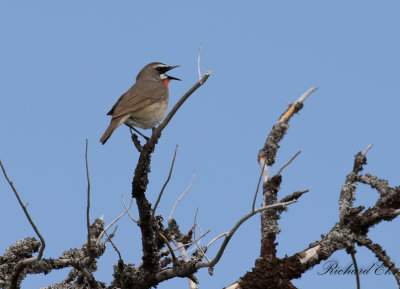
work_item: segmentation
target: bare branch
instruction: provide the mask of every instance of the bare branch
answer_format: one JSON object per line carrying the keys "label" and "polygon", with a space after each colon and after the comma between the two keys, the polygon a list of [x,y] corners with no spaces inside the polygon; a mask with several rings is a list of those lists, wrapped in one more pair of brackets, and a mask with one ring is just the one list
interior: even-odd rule
{"label": "bare branch", "polygon": [[162,187],[162,188],[159,194],[156,202],[154,206],[152,214],[152,218],[154,219],[155,213],[158,205],[161,199],[163,193],[167,185],[170,180],[172,173],[176,157],[177,149],[178,149],[178,145],[176,145],[176,146],[173,158],[167,179]]}
{"label": "bare branch", "polygon": [[[170,237],[173,242],[177,248],[174,250],[179,250],[181,258],[185,263],[189,262],[189,258],[185,248],[186,244],[185,246],[182,242],[176,240],[175,237],[176,236],[172,234]],[[193,276],[195,275],[192,275],[187,278],[189,283],[190,289],[198,289],[197,283],[198,283],[197,279]],[[160,274],[158,274],[159,276],[160,278]]]}
{"label": "bare branch", "polygon": [[142,147],[139,140],[137,135],[136,134],[132,132],[132,128],[134,127],[130,127],[131,138],[134,144],[134,145],[140,154],[141,150],[142,152]]}
{"label": "bare branch", "polygon": [[259,164],[261,168],[261,173],[263,181],[263,183],[266,183],[269,179],[269,171],[268,164],[265,158],[266,157],[260,157],[259,160]]}
{"label": "bare branch", "polygon": [[133,198],[131,198],[131,200],[129,208],[127,206],[124,199],[124,195],[122,193],[122,199],[124,207],[128,215],[133,222],[138,223],[138,221],[132,217],[132,216],[129,211],[131,206],[133,202]]}
{"label": "bare branch", "polygon": [[199,47],[198,54],[198,60],[197,64],[198,68],[199,81],[201,81],[201,77],[200,64],[200,57],[202,45],[201,42]]}
{"label": "bare branch", "polygon": [[294,113],[298,112],[299,108],[300,110],[302,106],[305,99],[312,93],[318,89],[319,88],[313,87],[308,90],[293,104],[284,112],[278,121],[278,123],[285,122],[286,122],[292,117]]}
{"label": "bare branch", "polygon": [[293,157],[280,168],[276,174],[276,175],[280,175],[283,169],[289,165],[301,152],[302,151],[298,151]]}
{"label": "bare branch", "polygon": [[115,235],[117,228],[118,230],[118,225],[116,225],[112,233],[111,234],[107,234],[105,231],[105,234],[107,237],[105,241],[102,243],[105,244],[111,240]]}
{"label": "bare branch", "polygon": [[302,191],[297,191],[293,193],[292,194],[285,197],[279,201],[280,203],[285,202],[291,201],[293,200],[297,200],[299,198],[305,193],[309,192],[309,190],[307,189]]}
{"label": "bare branch", "polygon": [[[197,221],[198,207],[196,210],[194,221],[195,226],[196,226],[193,231],[193,238],[196,240],[196,227],[198,227],[200,231],[200,235],[201,233],[201,229],[199,225],[198,226]],[[210,262],[210,260],[206,255],[202,248],[200,246],[197,241],[195,243],[195,244],[199,251],[201,252],[202,256],[203,256],[208,260],[206,261]]]}
{"label": "bare branch", "polygon": [[363,165],[365,165],[367,161],[365,154],[372,146],[370,144],[363,152],[359,152],[355,155],[353,169],[346,177],[345,183],[342,186],[339,201],[340,216],[340,220],[343,220],[354,213],[353,203],[354,199],[354,195],[357,187],[358,174],[363,170]]}
{"label": "bare branch", "polygon": [[264,170],[266,163],[267,162],[263,162],[263,164],[260,175],[257,185],[257,187],[254,195],[252,207],[252,211],[256,210],[255,209],[255,205],[259,189],[259,188],[261,181],[264,171]]}
{"label": "bare branch", "polygon": [[369,144],[371,145],[368,145],[366,149],[362,152],[362,155],[365,156],[369,150],[373,147],[373,144]]}
{"label": "bare branch", "polygon": [[210,230],[209,230],[203,234],[197,239],[196,239],[193,241],[182,245],[174,249],[174,251],[176,251],[182,248],[183,246],[184,248],[193,245],[191,244],[195,244],[195,242],[198,242],[200,240],[210,232]]}
{"label": "bare branch", "polygon": [[208,243],[206,247],[209,248],[215,241],[224,236],[226,236],[230,233],[228,232],[224,232],[226,233],[223,233],[215,237]]}
{"label": "bare branch", "polygon": [[259,212],[275,208],[289,205],[298,201],[292,201],[290,202],[282,203],[278,203],[259,208],[253,211],[252,211],[240,219],[234,226],[231,230],[226,237],[217,254],[214,259],[210,262],[206,263],[202,262],[196,264],[196,269],[198,269],[204,267],[213,267],[220,259],[221,258],[224,251],[230,240],[238,228],[247,220]]}
{"label": "bare branch", "polygon": [[169,222],[171,221],[175,210],[177,206],[181,200],[186,194],[190,189],[192,185],[193,181],[195,177],[195,171],[192,176],[192,178],[189,185],[185,191],[183,192],[174,205],[169,217]]}
{"label": "bare branch", "polygon": [[133,203],[133,199],[132,197],[131,202],[128,208],[120,215],[115,219],[106,227],[102,231],[97,239],[96,244],[96,246],[98,246],[103,236],[109,228],[125,215],[129,210]]}
{"label": "bare branch", "polygon": [[350,253],[354,266],[356,278],[357,289],[358,289],[362,288],[360,286],[360,280],[358,268],[357,262],[355,257],[355,253],[354,250],[355,252],[354,248]]}
{"label": "bare branch", "polygon": [[115,234],[115,232],[118,226],[117,225],[114,231],[111,235],[108,235],[105,231],[105,234],[107,237],[108,238],[105,240],[110,242],[114,249],[117,253],[119,257],[119,261],[123,261],[122,258],[120,251],[118,249],[112,240],[113,234]]}
{"label": "bare branch", "polygon": [[86,139],[85,159],[86,168],[87,184],[87,208],[86,212],[87,226],[87,237],[88,247],[91,248],[90,227],[90,179],[88,161],[88,139]]}
{"label": "bare branch", "polygon": [[149,181],[148,177],[150,170],[151,156],[160,137],[162,132],[167,125],[178,110],[189,97],[192,94],[208,79],[211,73],[210,70],[204,74],[201,81],[198,81],[183,95],[153,132],[150,138],[142,149],[135,170],[132,182],[132,196],[135,198],[138,209],[139,217],[140,220],[139,225],[142,237],[143,269],[154,272],[158,268],[159,264],[158,260],[159,256],[154,253],[157,252],[157,247],[154,236],[154,228],[152,227],[151,206],[145,194]]}
{"label": "bare branch", "polygon": [[18,200],[18,201],[24,212],[33,229],[39,238],[41,242],[41,247],[38,254],[37,260],[39,260],[42,258],[43,252],[45,248],[45,241],[29,214],[26,207],[23,203],[17,191],[12,182],[7,175],[6,171],[0,159],[0,165],[2,169],[4,175],[6,179],[13,191]]}
{"label": "bare branch", "polygon": [[375,255],[385,266],[387,268],[392,272],[399,286],[400,286],[400,271],[391,260],[390,258],[382,248],[379,244],[374,244],[370,239],[365,236],[360,236],[357,238],[357,242],[371,250]]}

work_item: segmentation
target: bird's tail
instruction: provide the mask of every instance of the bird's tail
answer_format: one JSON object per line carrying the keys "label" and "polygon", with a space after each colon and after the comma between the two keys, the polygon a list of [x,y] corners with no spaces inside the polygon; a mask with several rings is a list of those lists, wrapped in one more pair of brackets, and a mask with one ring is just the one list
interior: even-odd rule
{"label": "bird's tail", "polygon": [[104,133],[100,140],[100,142],[104,145],[106,142],[110,137],[114,131],[121,123],[119,119],[112,119],[108,127]]}

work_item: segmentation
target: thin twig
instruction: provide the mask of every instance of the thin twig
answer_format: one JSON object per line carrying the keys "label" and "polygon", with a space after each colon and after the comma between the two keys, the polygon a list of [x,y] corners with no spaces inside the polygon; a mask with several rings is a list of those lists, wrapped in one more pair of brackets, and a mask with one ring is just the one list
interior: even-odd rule
{"label": "thin twig", "polygon": [[247,220],[259,212],[270,209],[278,207],[290,205],[291,204],[296,202],[298,201],[293,201],[289,202],[283,203],[278,203],[271,205],[265,206],[252,211],[240,219],[234,226],[228,234],[224,240],[217,254],[211,262],[203,263],[205,262],[197,263],[196,265],[196,269],[199,269],[203,267],[214,267],[215,264],[219,261],[222,256],[224,251],[230,240],[238,228]]}
{"label": "thin twig", "polygon": [[[208,260],[206,261],[210,262],[210,260],[206,255],[202,248],[200,246],[196,240],[195,244],[199,251],[201,252],[202,256],[203,256]],[[197,223],[197,219],[198,209],[197,207],[194,219],[194,222],[195,226],[199,228],[200,232],[201,235],[201,229]],[[193,238],[196,239],[196,228],[194,228],[193,233]]]}
{"label": "thin twig", "polygon": [[209,248],[215,241],[224,236],[226,236],[230,233],[228,232],[224,232],[226,233],[223,233],[215,237],[207,244],[206,248]]}
{"label": "thin twig", "polygon": [[259,189],[259,188],[263,174],[266,163],[267,162],[264,162],[259,178],[257,185],[257,186],[254,196],[252,207],[252,211],[256,210],[255,209],[255,205]]}
{"label": "thin twig", "polygon": [[360,286],[360,280],[358,268],[357,262],[355,256],[354,249],[350,251],[350,253],[354,266],[356,278],[357,288],[358,289],[362,288]]}
{"label": "thin twig", "polygon": [[174,205],[169,217],[169,223],[172,219],[172,217],[177,206],[181,200],[190,189],[192,185],[193,181],[195,177],[195,171],[192,176],[192,178],[189,185],[185,191],[183,192]]}
{"label": "thin twig", "polygon": [[297,102],[302,103],[303,103],[306,98],[312,93],[318,89],[317,87],[313,87],[308,90],[301,96],[300,97],[297,101]]}
{"label": "thin twig", "polygon": [[302,151],[298,151],[293,157],[280,168],[276,174],[277,176],[281,174],[282,170],[292,162],[301,152]]}
{"label": "thin twig", "polygon": [[197,66],[198,64],[198,69],[199,81],[201,81],[201,77],[200,64],[200,58],[202,45],[201,42],[199,47],[198,54],[198,61]]}
{"label": "thin twig", "polygon": [[85,159],[86,168],[87,182],[87,208],[86,212],[87,226],[87,237],[88,247],[91,248],[90,231],[90,179],[88,161],[88,139],[86,139]]}
{"label": "thin twig", "polygon": [[176,157],[177,149],[178,149],[178,145],[176,145],[176,146],[173,158],[167,179],[162,187],[162,188],[159,194],[156,202],[154,206],[152,214],[152,218],[154,219],[155,213],[158,205],[161,199],[163,193],[167,185],[170,180],[172,173]]}
{"label": "thin twig", "polygon": [[132,217],[132,216],[129,211],[130,208],[133,202],[133,198],[131,198],[131,202],[130,203],[129,210],[126,204],[124,199],[124,195],[122,193],[122,199],[124,207],[127,213],[131,220],[135,222],[136,223],[138,223],[138,221]]}
{"label": "thin twig", "polygon": [[125,215],[129,210],[133,203],[133,199],[132,199],[130,204],[128,208],[128,210],[126,210],[119,216],[115,219],[105,228],[103,230],[100,234],[96,242],[96,246],[98,246],[103,236],[109,228]]}
{"label": "thin twig", "polygon": [[33,229],[39,238],[41,242],[41,247],[38,254],[37,260],[39,260],[42,258],[43,252],[45,248],[45,241],[30,216],[17,191],[12,182],[7,175],[6,171],[0,159],[0,165],[2,169],[3,173],[5,177],[12,189],[14,193],[17,198],[19,203],[23,210],[25,214]]}
{"label": "thin twig", "polygon": [[200,240],[210,232],[210,230],[209,230],[203,234],[197,239],[193,240],[195,241],[189,242],[187,243],[174,249],[174,251],[176,251],[182,248],[190,246],[196,242]]}
{"label": "thin twig", "polygon": [[118,226],[117,225],[113,233],[110,235],[109,235],[105,232],[106,237],[107,235],[107,240],[105,241],[109,241],[113,247],[114,249],[117,253],[119,257],[119,260],[122,261],[122,257],[120,252],[114,243],[113,243],[111,235],[116,234],[115,233],[115,232]]}
{"label": "thin twig", "polygon": [[368,145],[366,149],[362,152],[362,155],[365,156],[369,150],[373,147],[373,144],[369,144],[371,145]]}

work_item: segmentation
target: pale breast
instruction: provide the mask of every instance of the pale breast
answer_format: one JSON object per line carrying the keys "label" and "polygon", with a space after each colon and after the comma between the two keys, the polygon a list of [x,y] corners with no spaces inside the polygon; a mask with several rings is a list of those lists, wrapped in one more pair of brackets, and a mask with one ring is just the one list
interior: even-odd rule
{"label": "pale breast", "polygon": [[129,118],[124,122],[133,126],[145,129],[153,128],[159,124],[163,118],[167,110],[168,106],[168,100],[164,101],[158,102],[148,106],[133,113],[131,113]]}

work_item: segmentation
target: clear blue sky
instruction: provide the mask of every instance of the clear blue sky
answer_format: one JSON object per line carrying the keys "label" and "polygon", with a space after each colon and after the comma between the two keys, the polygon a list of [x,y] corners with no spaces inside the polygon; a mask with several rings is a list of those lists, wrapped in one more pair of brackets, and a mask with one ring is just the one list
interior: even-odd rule
{"label": "clear blue sky", "polygon": [[[170,73],[184,80],[170,84],[170,101],[172,105],[197,79],[197,55],[199,44],[203,44],[201,59],[202,71],[213,70],[210,79],[185,104],[164,132],[154,155],[147,196],[153,204],[167,175],[175,145],[179,146],[174,173],[158,210],[167,218],[176,199],[186,188],[195,170],[196,178],[191,190],[178,207],[175,216],[184,232],[192,225],[196,208],[199,208],[198,220],[203,230],[212,230],[204,242],[231,228],[236,221],[250,210],[259,172],[257,154],[272,126],[286,107],[286,101],[294,101],[310,87],[316,86],[320,89],[309,97],[302,112],[293,118],[289,132],[281,146],[273,173],[299,149],[303,152],[284,172],[280,198],[296,190],[311,189],[280,220],[282,232],[278,237],[279,256],[290,255],[305,248],[329,230],[338,219],[338,199],[341,186],[353,163],[353,155],[373,142],[365,171],[388,179],[391,185],[400,184],[400,138],[398,130],[400,58],[399,17],[400,5],[398,1],[199,1],[70,1],[0,1],[0,129],[1,133],[0,156],[47,244],[43,257],[58,257],[64,250],[82,245],[86,239],[86,179],[84,165],[85,138],[89,138],[89,161],[92,189],[91,220],[104,214],[107,225],[123,211],[121,195],[129,199],[133,172],[138,156],[131,142],[128,128],[120,127],[104,147],[98,141],[109,122],[109,117],[105,115],[120,95],[132,85],[139,70],[147,63],[155,61],[182,66]],[[230,284],[252,267],[260,246],[259,217],[254,217],[237,232],[211,278],[204,269],[198,274],[201,288],[220,288]],[[5,180],[0,177],[2,236],[0,240],[0,255],[11,244],[25,237],[35,235]],[[140,264],[140,236],[136,225],[126,217],[119,222],[115,242],[126,262]],[[400,265],[400,221],[396,221],[376,226],[369,234],[372,240],[379,242],[392,258]],[[293,283],[300,288],[355,288],[354,277],[317,275],[322,270],[318,266]],[[22,288],[38,288],[65,279],[68,269],[43,276],[27,277]],[[117,254],[109,247],[99,263],[98,280],[110,282],[113,264],[117,263]],[[392,276],[378,276],[372,273],[361,278],[362,288],[397,288]],[[365,186],[359,186],[356,204],[373,205],[378,194]],[[359,267],[367,267],[376,261],[372,253],[360,248],[357,255]],[[186,279],[178,279],[161,284],[158,288],[188,288]],[[331,257],[345,267],[352,259],[343,252],[338,252]],[[209,253],[210,258],[216,253],[217,243]]]}

